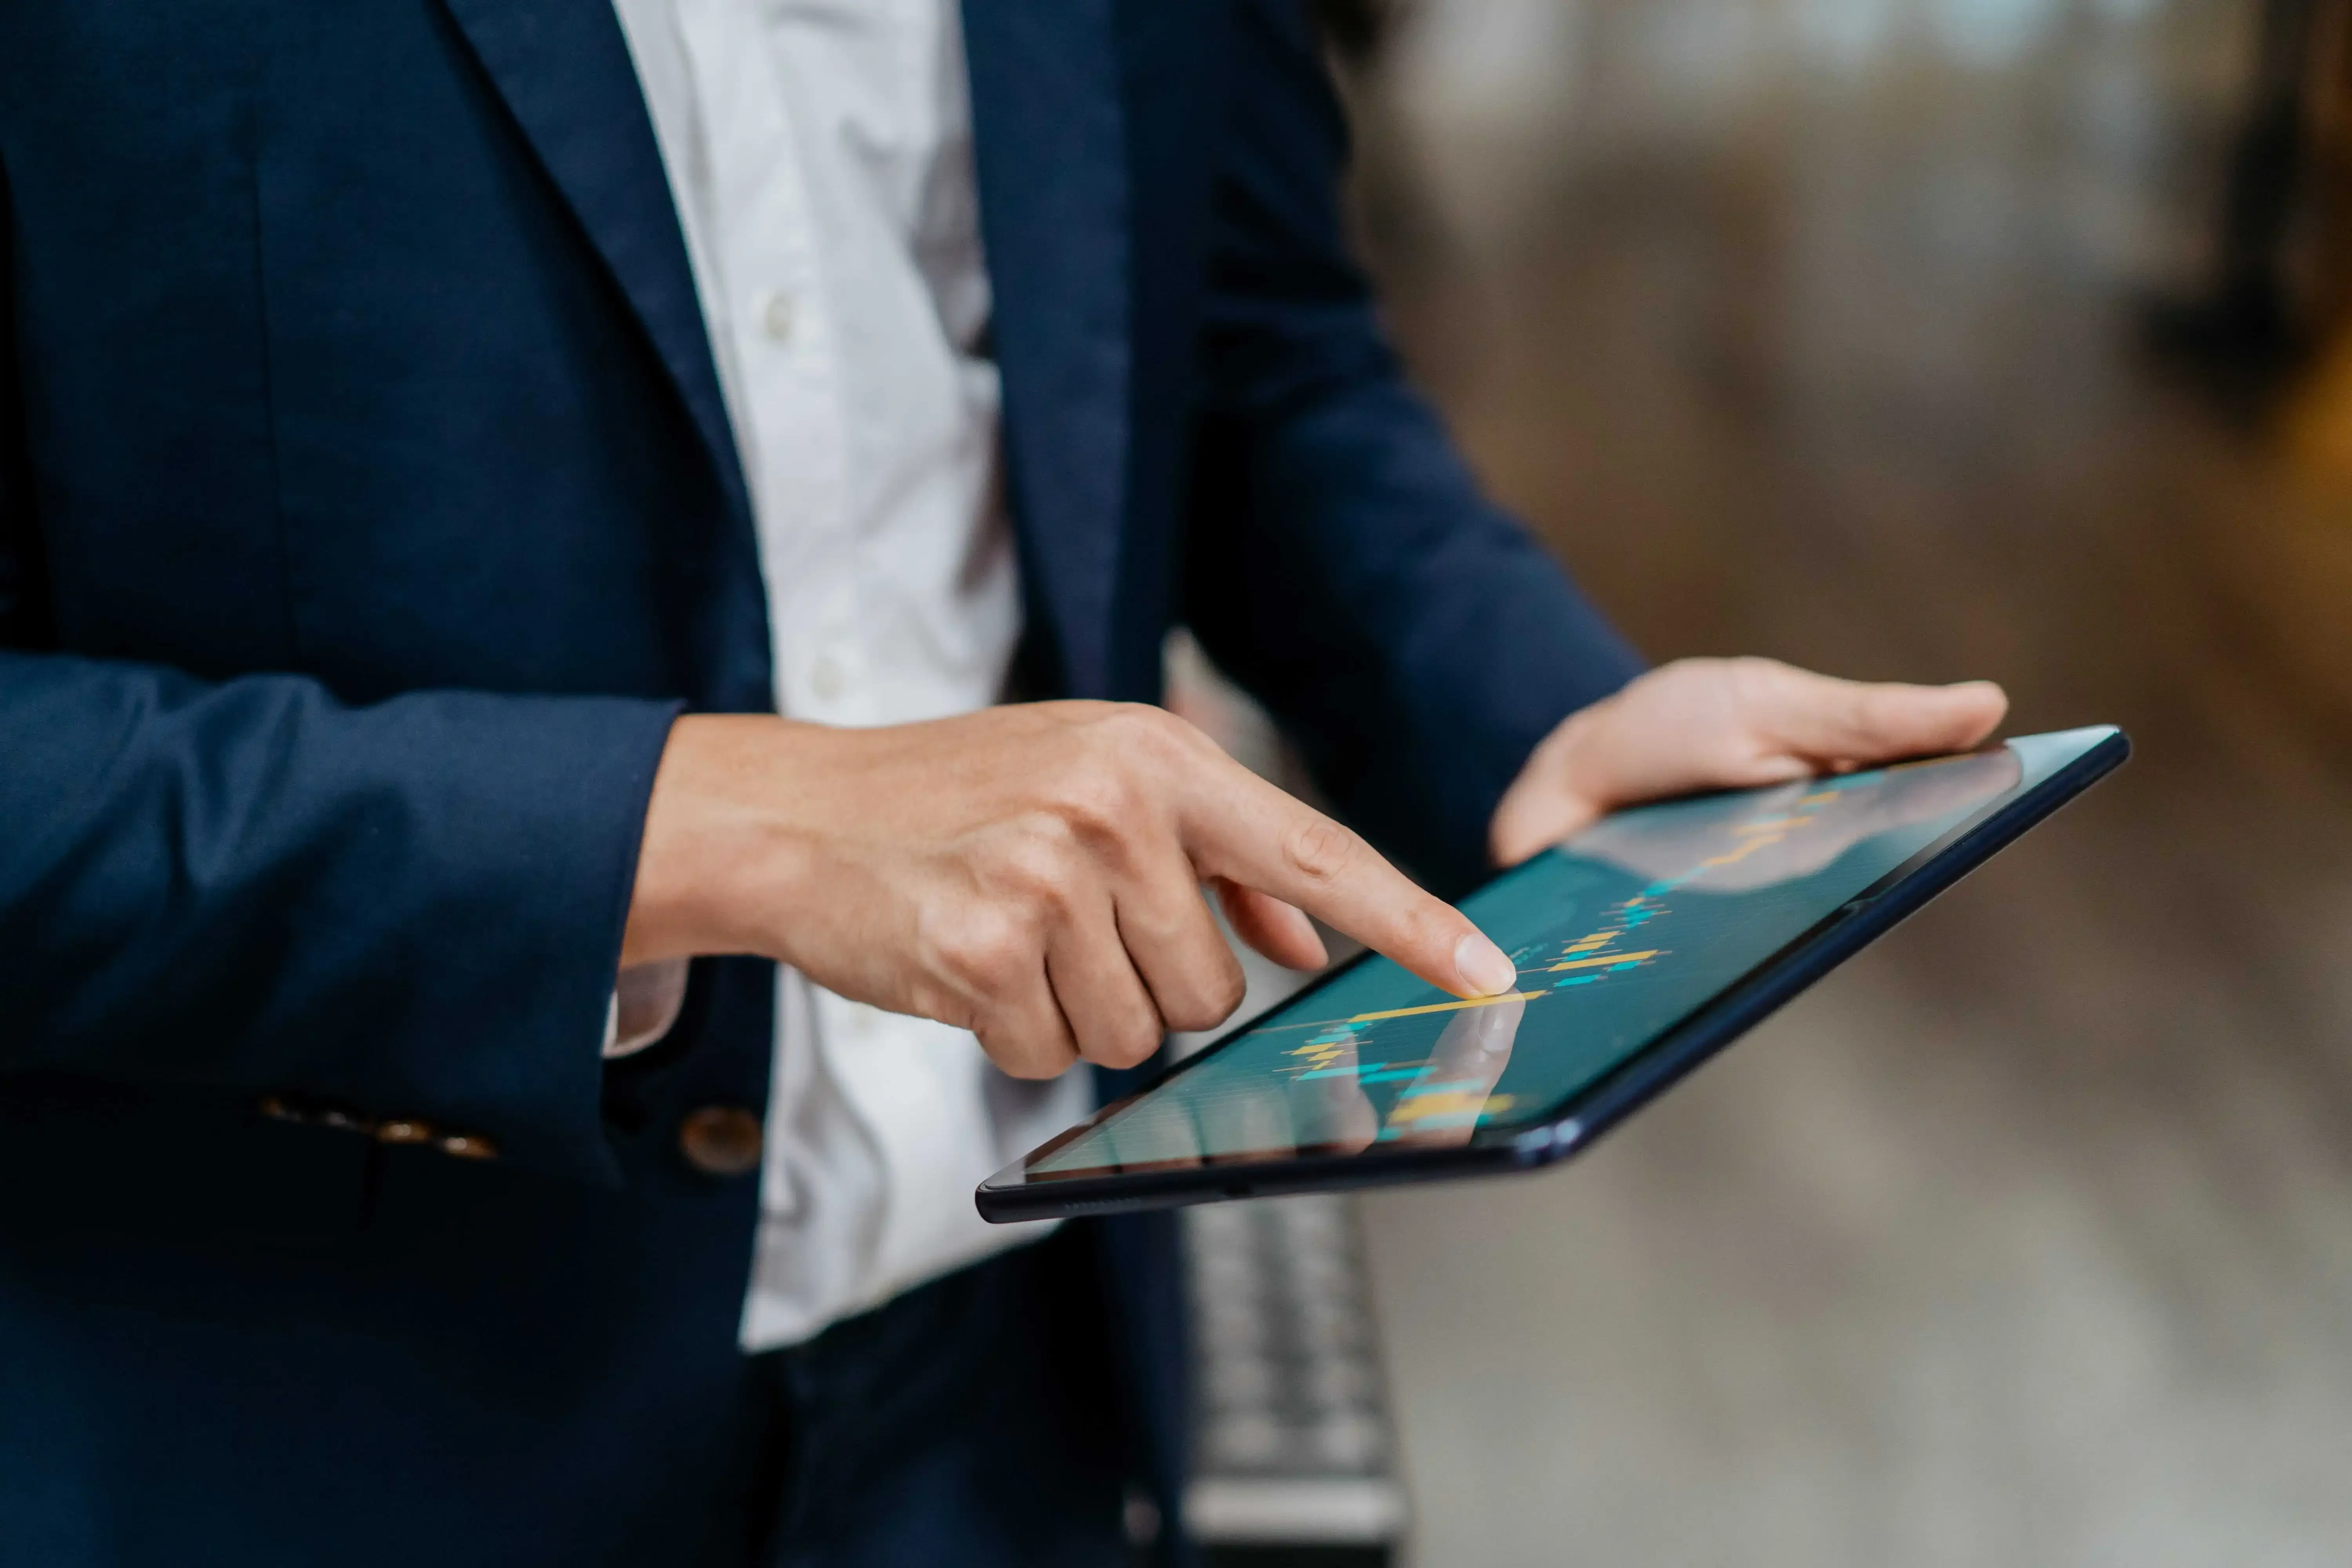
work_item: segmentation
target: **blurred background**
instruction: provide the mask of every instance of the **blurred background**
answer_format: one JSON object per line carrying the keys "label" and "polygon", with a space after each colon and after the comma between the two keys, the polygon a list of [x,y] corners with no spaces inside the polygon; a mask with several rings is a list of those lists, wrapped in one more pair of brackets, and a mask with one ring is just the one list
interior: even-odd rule
{"label": "blurred background", "polygon": [[[2352,86],[2352,5],[2302,0],[1361,0],[1328,5],[1359,133],[1356,216],[1402,346],[1490,488],[1538,529],[1652,658],[1755,651],[1856,677],[2001,679],[2015,698],[2012,732],[2117,721],[2138,741],[2133,764],[1560,1174],[1368,1197],[1344,1221],[1250,1205],[1277,1268],[1312,1232],[1370,1281],[1339,1336],[1360,1335],[1391,1435],[1357,1457],[1404,1484],[1404,1561],[1464,1564],[2319,1564],[2352,1561],[2352,343],[2335,331],[2352,279],[2352,184],[2338,142]],[[1223,701],[1195,669],[1184,700]]]}

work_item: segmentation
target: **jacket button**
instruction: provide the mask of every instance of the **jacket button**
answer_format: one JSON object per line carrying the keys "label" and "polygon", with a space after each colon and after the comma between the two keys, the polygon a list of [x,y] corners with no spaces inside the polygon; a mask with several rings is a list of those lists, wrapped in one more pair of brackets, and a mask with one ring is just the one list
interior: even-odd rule
{"label": "jacket button", "polygon": [[688,1163],[699,1173],[717,1178],[731,1178],[750,1173],[759,1166],[763,1153],[763,1131],[761,1117],[740,1107],[715,1106],[690,1110],[680,1121],[678,1135],[679,1149]]}

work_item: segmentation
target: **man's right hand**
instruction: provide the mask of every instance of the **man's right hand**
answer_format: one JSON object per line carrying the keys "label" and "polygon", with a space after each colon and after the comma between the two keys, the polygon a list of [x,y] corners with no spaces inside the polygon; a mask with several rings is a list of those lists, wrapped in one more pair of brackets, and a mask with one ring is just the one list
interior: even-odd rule
{"label": "man's right hand", "polygon": [[1237,934],[1274,961],[1306,969],[1325,960],[1310,913],[1457,996],[1499,994],[1517,980],[1511,962],[1462,914],[1414,886],[1354,834],[1241,767],[1192,725],[1150,707],[1070,701],[1003,707],[938,721],[859,731],[756,716],[688,716],[674,725],[654,786],[622,956],[625,965],[698,953],[759,953],[792,965],[837,994],[971,1029],[997,1065],[1017,1077],[1052,1077],[1077,1059],[1127,1067],[1151,1054],[1167,1030],[1212,1028],[1241,1003],[1244,979],[1201,894],[1213,887]]}

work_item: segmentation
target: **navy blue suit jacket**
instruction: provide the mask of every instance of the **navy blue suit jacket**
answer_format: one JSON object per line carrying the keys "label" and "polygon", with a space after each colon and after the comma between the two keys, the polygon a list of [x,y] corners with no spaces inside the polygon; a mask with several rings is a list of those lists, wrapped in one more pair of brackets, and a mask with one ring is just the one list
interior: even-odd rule
{"label": "navy blue suit jacket", "polygon": [[[671,1041],[609,1070],[596,1058],[648,785],[674,714],[768,707],[770,641],[747,502],[656,147],[607,0],[5,0],[0,24],[0,1563],[629,1564],[675,1561],[701,1513],[734,1392],[756,1184],[698,1178],[675,1156],[677,1119],[698,1105],[765,1103],[772,980],[757,962],[704,962]],[[1633,658],[1518,528],[1483,502],[1385,346],[1334,215],[1343,132],[1307,26],[1284,0],[968,0],[966,25],[1010,474],[1041,690],[1150,700],[1165,629],[1181,620],[1290,726],[1341,811],[1434,881],[1474,879],[1491,805],[1540,734],[1627,677]],[[1166,1482],[1173,1397],[1164,1256],[1139,1231],[1111,1247]],[[474,1136],[499,1151],[487,1161],[263,1115],[262,1098]]]}

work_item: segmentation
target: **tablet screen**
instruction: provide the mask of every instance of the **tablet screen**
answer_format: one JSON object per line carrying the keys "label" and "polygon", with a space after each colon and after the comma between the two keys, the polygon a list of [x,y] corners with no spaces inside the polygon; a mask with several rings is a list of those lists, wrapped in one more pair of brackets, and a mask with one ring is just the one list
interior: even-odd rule
{"label": "tablet screen", "polygon": [[1461,906],[1519,965],[1518,985],[1505,996],[1465,1003],[1380,958],[1364,959],[1205,1053],[1165,1081],[1027,1165],[1031,1179],[1316,1152],[1351,1153],[1386,1143],[1460,1144],[1479,1129],[1536,1124],[1770,956],[1926,849],[2074,760],[2112,732],[2102,729],[2022,738],[1997,750],[1762,789],[1688,799],[1618,813],[1482,889]]}

